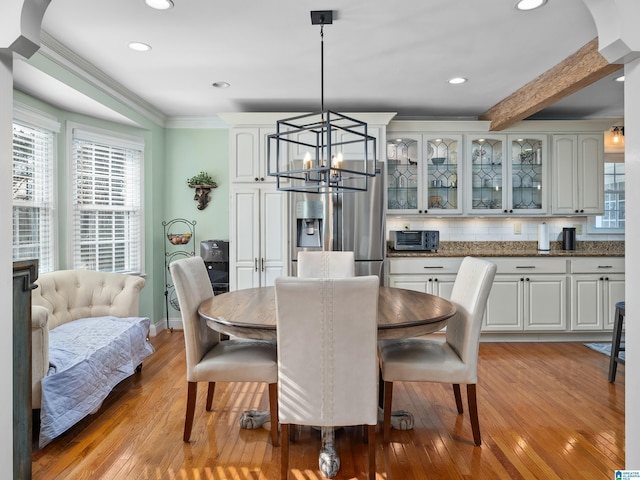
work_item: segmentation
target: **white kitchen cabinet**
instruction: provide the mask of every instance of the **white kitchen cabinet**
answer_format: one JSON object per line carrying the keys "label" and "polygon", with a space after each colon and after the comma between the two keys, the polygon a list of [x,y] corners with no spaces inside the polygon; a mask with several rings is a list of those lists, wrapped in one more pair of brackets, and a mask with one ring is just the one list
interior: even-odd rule
{"label": "white kitchen cabinet", "polygon": [[240,188],[232,187],[230,261],[230,289],[235,290],[272,285],[275,277],[287,275],[288,258],[287,219],[287,196],[271,186]]}
{"label": "white kitchen cabinet", "polygon": [[462,147],[462,136],[455,134],[427,134],[395,133],[387,140],[387,212],[394,214],[450,215],[462,213],[462,190],[459,186],[459,168],[458,159],[459,151]]}
{"label": "white kitchen cabinet", "polygon": [[596,258],[577,258],[571,260],[571,296],[572,300],[571,317],[571,329],[577,331],[592,331],[609,330],[613,328],[615,303],[624,300],[625,281],[624,268],[624,258],[598,257]]}
{"label": "white kitchen cabinet", "polygon": [[230,175],[232,183],[276,183],[276,177],[267,175],[267,135],[275,133],[275,128],[257,127],[238,127],[230,129]]}
{"label": "white kitchen cabinet", "polygon": [[438,258],[407,257],[403,258],[388,258],[388,286],[396,288],[401,288],[429,293],[449,299],[462,258]]}
{"label": "white kitchen cabinet", "polygon": [[566,304],[567,292],[566,260],[560,259],[524,257],[525,258],[490,258],[498,267],[492,288],[487,303],[483,331],[566,331],[567,308]]}
{"label": "white kitchen cabinet", "polygon": [[502,215],[542,215],[547,213],[547,168],[549,163],[547,156],[547,136],[538,134],[498,135],[467,135],[466,174],[466,212],[475,215],[485,215],[489,214]]}
{"label": "white kitchen cabinet", "polygon": [[601,215],[604,211],[604,146],[603,134],[568,134],[566,135],[554,135],[552,139],[553,157],[553,176],[552,213],[566,215]]}

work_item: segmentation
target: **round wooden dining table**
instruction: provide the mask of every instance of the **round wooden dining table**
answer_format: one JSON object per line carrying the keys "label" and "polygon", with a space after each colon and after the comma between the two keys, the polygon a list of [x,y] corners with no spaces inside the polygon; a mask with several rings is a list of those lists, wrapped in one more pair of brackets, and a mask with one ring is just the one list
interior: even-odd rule
{"label": "round wooden dining table", "polygon": [[[199,314],[207,323],[209,327],[221,333],[249,339],[276,340],[276,323],[275,292],[274,287],[260,287],[234,291],[214,296],[202,303],[199,308]],[[421,292],[389,287],[380,287],[378,307],[378,340],[408,338],[433,333],[445,327],[448,319],[455,315],[456,309],[452,303],[444,298]]]}
{"label": "round wooden dining table", "polygon": [[[205,320],[210,328],[224,334],[250,339],[277,341],[277,325],[274,287],[262,287],[239,290],[218,295],[204,301],[199,307],[198,314]],[[445,327],[447,322],[456,312],[455,305],[444,298],[421,292],[389,287],[380,287],[378,305],[378,340],[408,338],[433,333]],[[334,478],[340,467],[340,459],[335,448],[334,428],[322,427],[322,445],[319,458],[320,469],[325,478]],[[251,410],[243,413],[240,421],[242,428],[257,428],[270,421],[270,413]],[[413,428],[413,416],[409,411],[392,411],[392,426],[397,429],[407,430]]]}

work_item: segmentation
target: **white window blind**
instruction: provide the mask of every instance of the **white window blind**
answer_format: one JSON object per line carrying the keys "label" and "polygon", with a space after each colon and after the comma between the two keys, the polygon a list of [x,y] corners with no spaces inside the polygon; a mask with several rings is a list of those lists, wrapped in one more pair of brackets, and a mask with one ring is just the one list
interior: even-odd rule
{"label": "white window blind", "polygon": [[[55,162],[54,145],[54,130],[30,124],[14,118],[13,127],[13,181],[12,185],[13,203],[13,260],[38,259],[39,272],[43,273],[55,270],[55,236],[54,167]],[[59,125],[47,119],[51,126],[57,132]]]}
{"label": "white window blind", "polygon": [[143,144],[128,139],[75,129],[72,140],[72,220],[73,268],[128,273],[142,273],[142,221],[141,200],[142,196],[141,171],[143,152]]}

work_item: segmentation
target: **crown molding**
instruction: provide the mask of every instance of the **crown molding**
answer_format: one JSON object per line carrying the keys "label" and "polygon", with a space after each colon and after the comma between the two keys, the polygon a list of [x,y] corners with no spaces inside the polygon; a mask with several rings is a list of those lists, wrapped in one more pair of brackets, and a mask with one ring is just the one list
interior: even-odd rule
{"label": "crown molding", "polygon": [[52,62],[70,72],[117,101],[128,106],[138,113],[162,126],[167,122],[167,116],[148,102],[133,93],[109,76],[65,46],[48,33],[42,29],[41,36],[41,46],[39,53]]}
{"label": "crown molding", "polygon": [[166,121],[164,126],[167,128],[199,129],[227,129],[228,126],[219,116],[215,115],[214,116],[200,117],[169,117]]}

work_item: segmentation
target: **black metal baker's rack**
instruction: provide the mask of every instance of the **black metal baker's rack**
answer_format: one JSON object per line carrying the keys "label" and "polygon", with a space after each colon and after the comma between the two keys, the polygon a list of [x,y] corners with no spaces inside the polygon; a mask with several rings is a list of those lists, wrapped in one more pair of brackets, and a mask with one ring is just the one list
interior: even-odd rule
{"label": "black metal baker's rack", "polygon": [[171,263],[175,260],[195,256],[195,230],[196,220],[191,221],[181,218],[177,218],[167,221],[163,221],[164,233],[165,269],[164,273],[165,277],[165,301],[167,328],[173,333],[173,328],[169,325],[170,311],[180,311],[179,305],[173,282],[169,268]]}

